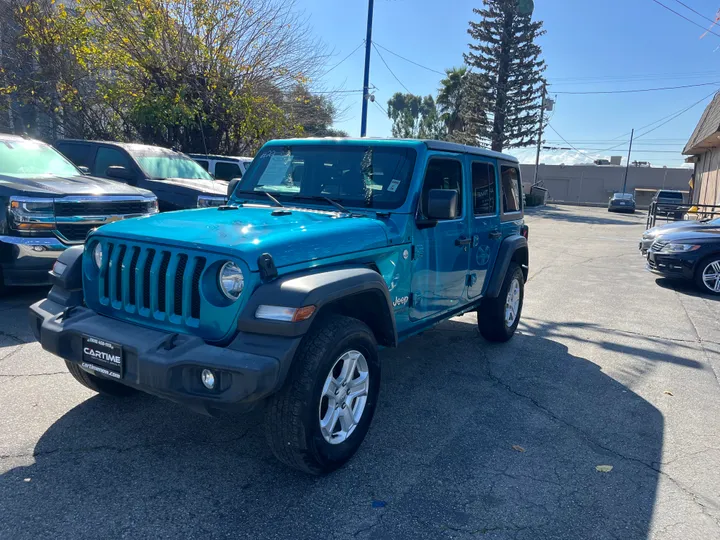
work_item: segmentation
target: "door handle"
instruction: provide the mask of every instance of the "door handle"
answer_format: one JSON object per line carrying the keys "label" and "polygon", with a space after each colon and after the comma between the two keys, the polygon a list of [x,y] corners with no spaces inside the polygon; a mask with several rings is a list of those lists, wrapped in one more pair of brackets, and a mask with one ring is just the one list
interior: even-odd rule
{"label": "door handle", "polygon": [[455,245],[458,246],[467,246],[471,244],[472,242],[472,238],[468,238],[462,237],[455,240]]}
{"label": "door handle", "polygon": [[498,230],[491,230],[488,235],[490,239],[498,239],[502,238],[502,232]]}

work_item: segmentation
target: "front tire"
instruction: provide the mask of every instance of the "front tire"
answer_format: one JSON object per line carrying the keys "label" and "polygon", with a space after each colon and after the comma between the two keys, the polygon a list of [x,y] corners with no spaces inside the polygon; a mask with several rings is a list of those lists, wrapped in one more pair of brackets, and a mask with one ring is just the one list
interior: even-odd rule
{"label": "front tire", "polygon": [[479,330],[485,339],[492,342],[508,342],[514,334],[520,321],[524,298],[524,275],[520,266],[516,263],[512,262],[509,267],[499,294],[497,298],[488,298],[484,299],[477,313],[478,325]]}
{"label": "front tire", "polygon": [[137,390],[114,381],[96,376],[89,373],[84,370],[76,363],[65,361],[66,367],[75,380],[87,388],[100,394],[115,397],[126,397],[136,394]]}
{"label": "front tire", "polygon": [[696,271],[695,281],[699,289],[704,292],[715,295],[720,295],[720,255],[714,255],[700,262]]}
{"label": "front tire", "polygon": [[371,330],[359,320],[344,316],[334,315],[317,321],[298,349],[283,388],[268,400],[265,416],[265,431],[267,440],[274,455],[284,464],[307,473],[319,475],[331,472],[346,463],[355,453],[367,434],[377,403],[380,385],[380,365],[375,338]]}

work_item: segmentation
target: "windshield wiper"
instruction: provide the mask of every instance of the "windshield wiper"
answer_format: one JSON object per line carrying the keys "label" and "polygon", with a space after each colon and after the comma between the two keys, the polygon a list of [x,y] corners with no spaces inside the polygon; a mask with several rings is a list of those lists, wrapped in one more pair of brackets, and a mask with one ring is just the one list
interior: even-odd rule
{"label": "windshield wiper", "polygon": [[274,203],[278,206],[280,207],[284,207],[284,205],[276,198],[268,192],[267,191],[263,191],[264,194]]}
{"label": "windshield wiper", "polygon": [[318,195],[294,195],[293,198],[297,199],[301,199],[315,201],[325,201],[329,203],[342,212],[348,214],[353,215],[353,213],[341,204],[338,202],[326,196]]}

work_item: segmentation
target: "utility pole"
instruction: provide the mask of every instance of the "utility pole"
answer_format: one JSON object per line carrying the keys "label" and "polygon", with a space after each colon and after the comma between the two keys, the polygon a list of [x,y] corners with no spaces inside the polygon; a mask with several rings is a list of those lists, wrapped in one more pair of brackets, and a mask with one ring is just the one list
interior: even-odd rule
{"label": "utility pole", "polygon": [[627,182],[628,175],[630,164],[630,160],[634,135],[634,128],[631,133],[630,145],[629,148],[627,160],[623,186],[622,193],[625,193]]}
{"label": "utility pole", "polygon": [[369,96],[369,85],[370,65],[372,41],[372,30],[374,6],[374,0],[368,0],[368,12],[367,27],[365,59],[363,94],[361,125],[361,137],[366,137],[367,131],[367,116]]}
{"label": "utility pole", "polygon": [[544,115],[545,109],[546,95],[547,89],[545,81],[543,84],[540,117],[539,130],[537,146],[534,178],[533,185],[537,185],[538,183],[539,164],[542,140],[544,125]]}

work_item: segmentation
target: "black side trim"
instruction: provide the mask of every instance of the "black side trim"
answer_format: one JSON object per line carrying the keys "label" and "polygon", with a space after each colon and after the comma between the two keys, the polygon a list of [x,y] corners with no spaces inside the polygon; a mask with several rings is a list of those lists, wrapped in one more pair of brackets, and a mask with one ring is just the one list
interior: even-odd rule
{"label": "black side trim", "polygon": [[[519,235],[514,235],[504,239],[500,247],[491,278],[485,296],[492,298],[496,298],[500,291],[501,287],[509,266],[516,252],[523,249],[527,254],[528,244],[526,239]],[[521,263],[527,265],[527,261]],[[527,269],[524,269],[525,274]]]}
{"label": "black side trim", "polygon": [[[382,321],[382,325],[386,339],[378,339],[383,345],[392,346],[397,345],[397,331],[393,308],[388,289],[381,275],[371,269],[353,267],[355,268],[343,268],[284,276],[274,281],[261,285],[253,294],[242,312],[238,322],[238,329],[243,332],[293,337],[304,335],[324,306],[347,299],[351,306],[352,297],[366,293],[373,293],[377,296],[372,299],[376,312],[376,318]],[[256,309],[261,305],[292,307],[316,306],[315,314],[308,320],[296,323],[261,320],[255,318]]]}

